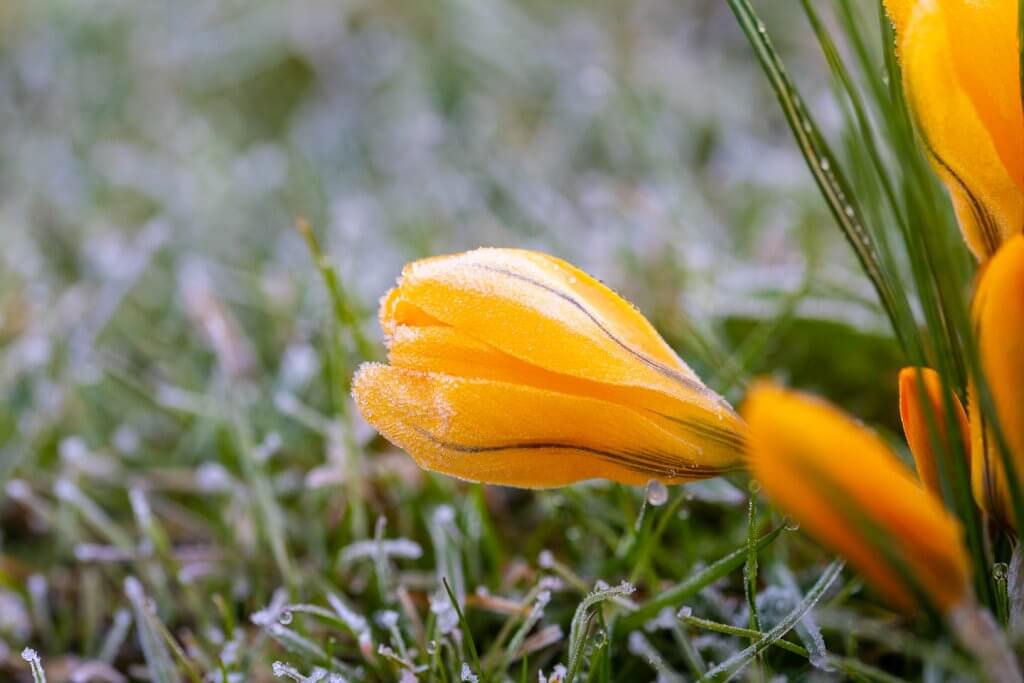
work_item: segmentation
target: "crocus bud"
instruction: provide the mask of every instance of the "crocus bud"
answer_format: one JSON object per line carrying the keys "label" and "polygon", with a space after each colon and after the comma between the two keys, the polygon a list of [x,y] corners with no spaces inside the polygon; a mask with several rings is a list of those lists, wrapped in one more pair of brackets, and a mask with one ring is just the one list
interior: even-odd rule
{"label": "crocus bud", "polygon": [[1018,0],[886,0],[886,7],[896,29],[898,51],[907,99],[935,170],[949,190],[964,237],[975,255],[983,261],[992,256],[1003,241],[1020,232],[1024,223],[1024,119],[1022,112],[1020,62],[1018,47]]}
{"label": "crocus bud", "polygon": [[480,250],[416,261],[406,266],[398,285],[382,301],[380,319],[388,347],[389,365],[365,363],[354,378],[353,393],[362,416],[391,441],[408,452],[421,467],[467,480],[532,488],[557,486],[597,477],[637,485],[655,479],[671,483],[713,476],[737,467],[745,441],[745,426],[728,404],[705,386],[634,307],[598,281],[564,261],[540,253],[505,249]]}
{"label": "crocus bud", "polygon": [[843,556],[896,606],[910,612],[928,603],[945,613],[969,598],[969,567],[958,522],[947,512],[940,500],[920,485],[892,451],[869,429],[822,401],[766,383],[758,383],[750,392],[742,409],[750,429],[750,469],[768,497],[822,543]]}
{"label": "crocus bud", "polygon": [[1014,519],[1003,456],[997,437],[992,428],[992,418],[997,419],[1019,482],[1024,483],[1024,236],[1018,235],[1007,242],[983,270],[975,293],[972,310],[982,370],[994,404],[995,415],[986,414],[977,391],[972,389],[969,402],[972,442],[972,483],[976,501],[988,514],[1005,524],[1020,529]]}
{"label": "crocus bud", "polygon": [[[940,469],[937,463],[941,453],[953,451],[948,441],[947,411],[944,404],[943,387],[939,374],[928,368],[905,367],[899,374],[899,400],[900,414],[905,436],[914,459],[919,478],[924,486],[938,497],[942,497]],[[970,457],[970,432],[966,414],[958,398],[950,394],[955,421],[955,438],[960,438],[962,453]],[[938,438],[939,442],[934,441],[933,435]]]}

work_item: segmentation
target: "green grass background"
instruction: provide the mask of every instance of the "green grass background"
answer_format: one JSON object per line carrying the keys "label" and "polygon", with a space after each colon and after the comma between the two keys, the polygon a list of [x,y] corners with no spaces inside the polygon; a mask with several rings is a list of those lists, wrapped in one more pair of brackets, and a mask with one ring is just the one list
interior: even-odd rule
{"label": "green grass background", "polygon": [[[11,1],[0,6],[0,483],[0,677],[31,681],[21,648],[36,648],[52,682],[93,665],[98,680],[272,680],[275,660],[307,675],[319,665],[355,680],[399,680],[405,659],[423,680],[456,680],[475,649],[492,681],[569,663],[570,621],[596,581],[635,583],[631,601],[645,602],[783,521],[765,504],[750,527],[744,478],[673,489],[667,506],[643,510],[644,491],[597,483],[538,493],[470,486],[423,473],[358,420],[344,384],[365,353],[381,355],[375,304],[409,259],[484,245],[539,248],[578,264],[633,300],[708,384],[738,402],[749,377],[764,373],[829,397],[889,435],[899,433],[894,384],[900,358],[871,290],[812,183],[763,75],[726,4],[715,0],[545,3],[502,0],[245,2]],[[750,643],[671,616],[685,602],[699,618],[741,629],[750,622],[739,568],[677,604],[648,628],[615,628],[608,604],[589,624],[582,675],[594,681],[692,678]],[[915,679],[925,670],[956,671],[956,658],[921,625],[900,623],[847,573],[816,617],[789,637],[805,654],[773,648],[745,676],[835,677],[814,663],[822,628],[829,652]],[[778,46],[828,136],[843,125],[826,66],[796,1],[759,3]],[[762,555],[756,597],[766,629],[783,617],[820,575],[829,558],[801,533],[786,531]],[[325,284],[293,223],[309,218],[359,330],[336,328]],[[444,575],[465,602],[468,634],[445,637],[438,624],[451,617],[439,580]],[[366,619],[370,653],[331,607],[335,595]],[[252,613],[283,602],[302,605],[287,623],[253,624]],[[545,588],[555,588],[533,623],[526,614]]]}

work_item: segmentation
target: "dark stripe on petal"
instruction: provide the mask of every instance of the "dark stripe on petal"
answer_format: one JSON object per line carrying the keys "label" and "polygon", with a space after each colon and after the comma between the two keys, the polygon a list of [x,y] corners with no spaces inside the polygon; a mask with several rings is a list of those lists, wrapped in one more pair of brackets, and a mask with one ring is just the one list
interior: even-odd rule
{"label": "dark stripe on petal", "polygon": [[539,288],[560,298],[569,303],[586,315],[609,339],[643,363],[661,374],[682,384],[687,388],[697,392],[708,398],[730,413],[735,414],[731,407],[724,399],[704,385],[682,374],[678,371],[652,358],[633,348],[620,339],[610,330],[585,306],[581,302],[571,295],[527,276],[504,269],[486,265],[473,263],[471,266],[513,278]]}
{"label": "dark stripe on petal", "polygon": [[947,172],[968,198],[975,221],[981,228],[987,258],[994,255],[1002,241],[1000,232],[993,216],[984,203],[980,201],[963,180],[945,160],[935,150],[926,139],[925,145],[930,155],[942,169]]}
{"label": "dark stripe on petal", "polygon": [[539,450],[546,449],[579,451],[644,474],[675,478],[690,476],[717,476],[735,468],[716,468],[706,467],[665,454],[650,452],[623,452],[606,450],[583,445],[554,442],[530,442],[481,446],[460,444],[439,439],[426,430],[414,427],[416,432],[442,449],[465,454],[495,453],[520,450]]}
{"label": "dark stripe on petal", "polygon": [[650,412],[679,425],[698,436],[735,449],[741,452],[746,449],[746,441],[744,437],[733,430],[720,427],[710,422],[697,420],[690,418],[680,418],[654,411]]}

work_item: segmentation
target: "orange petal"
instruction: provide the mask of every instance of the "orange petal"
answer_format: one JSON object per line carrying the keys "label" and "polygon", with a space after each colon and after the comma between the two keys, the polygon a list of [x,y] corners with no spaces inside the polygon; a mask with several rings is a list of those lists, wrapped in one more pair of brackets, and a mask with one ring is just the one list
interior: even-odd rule
{"label": "orange petal", "polygon": [[[1006,243],[982,271],[972,308],[972,312],[980,353],[981,365],[996,408],[998,423],[1006,439],[1019,481],[1024,482],[1024,236],[1018,235]],[[985,423],[992,417],[983,414],[976,392],[971,391],[972,462],[972,479],[976,500],[990,514],[1008,524],[1014,519],[1003,462],[995,437]]]}
{"label": "orange petal", "polygon": [[738,464],[745,446],[746,425],[733,413],[708,412],[701,404],[676,400],[661,393],[641,388],[599,383],[553,372],[529,364],[502,352],[451,327],[396,325],[388,341],[388,361],[396,367],[468,378],[485,379],[528,386],[560,393],[595,398],[635,410],[667,431],[689,442],[703,441],[702,463],[716,468],[727,469]]}
{"label": "orange petal", "polygon": [[467,480],[531,488],[555,487],[587,479],[602,478],[636,486],[653,478],[672,483],[711,476],[724,470],[706,464],[703,442],[685,440],[659,426],[637,410],[603,400],[494,380],[462,377],[375,364],[364,364],[353,379],[353,393],[362,416],[388,439],[411,454],[421,467]]}
{"label": "orange petal", "polygon": [[890,3],[890,12],[902,18],[896,22],[905,89],[909,102],[937,173],[949,189],[966,242],[980,260],[990,257],[1004,240],[1020,232],[1024,222],[1024,124],[1021,119],[1015,23],[1003,24],[1010,4],[1016,5],[1016,0],[1004,0],[967,3],[960,0],[953,2],[918,2],[908,11],[905,3]]}
{"label": "orange petal", "polygon": [[897,36],[900,36],[906,29],[915,8],[923,0],[884,0],[884,5],[887,13],[892,22]]}
{"label": "orange petal", "polygon": [[[946,440],[948,432],[942,382],[938,373],[931,369],[906,367],[899,374],[899,398],[900,414],[905,436],[914,458],[919,478],[926,488],[938,497],[942,497],[940,473],[930,425],[937,430],[943,444],[941,452],[951,452]],[[962,443],[963,451],[969,458],[970,432],[965,412],[958,398],[953,394],[952,401],[957,423],[957,433]]]}
{"label": "orange petal", "polygon": [[480,249],[470,252],[427,259],[409,264],[404,270],[399,287],[401,300],[431,317],[530,365],[560,374],[602,383],[657,391],[676,400],[696,404],[726,419],[732,412],[728,405],[697,378],[634,307],[593,278],[563,261],[535,252],[506,249]]}
{"label": "orange petal", "polygon": [[[911,610],[918,605],[917,595],[901,571],[892,565],[893,554],[905,566],[927,598],[943,612],[961,602],[968,592],[969,568],[958,522],[943,508],[942,502],[919,485],[899,460],[873,432],[821,401],[762,382],[752,389],[742,410],[751,430],[750,467],[766,494],[816,538],[844,556],[881,592],[903,609]],[[887,537],[892,556],[879,549],[867,525]]]}
{"label": "orange petal", "polygon": [[1020,62],[1018,43],[1018,0],[938,0],[945,19],[958,82],[971,99],[992,140],[999,157],[1020,191],[1024,193],[1024,112],[1022,108]]}

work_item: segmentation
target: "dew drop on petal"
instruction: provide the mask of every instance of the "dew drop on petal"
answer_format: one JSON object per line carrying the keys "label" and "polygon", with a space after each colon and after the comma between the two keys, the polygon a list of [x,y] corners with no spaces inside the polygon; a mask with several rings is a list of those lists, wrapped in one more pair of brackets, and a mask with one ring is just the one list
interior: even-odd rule
{"label": "dew drop on petal", "polygon": [[668,499],[669,493],[665,484],[658,480],[652,479],[647,483],[646,490],[646,499],[649,504],[656,507],[664,505]]}

